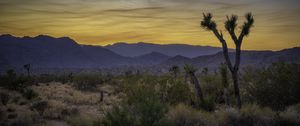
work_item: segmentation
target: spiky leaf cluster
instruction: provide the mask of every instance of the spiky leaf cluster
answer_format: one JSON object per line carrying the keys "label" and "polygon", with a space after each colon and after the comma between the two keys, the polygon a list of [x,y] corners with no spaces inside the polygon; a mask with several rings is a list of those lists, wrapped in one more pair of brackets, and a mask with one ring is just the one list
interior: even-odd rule
{"label": "spiky leaf cluster", "polygon": [[206,29],[209,30],[211,30],[216,29],[216,25],[215,21],[212,21],[212,17],[213,17],[211,13],[205,14],[203,12],[203,20],[201,22],[201,26]]}
{"label": "spiky leaf cluster", "polygon": [[191,65],[187,64],[185,64],[184,67],[184,69],[186,73],[191,73],[189,74],[194,73],[198,70],[196,68]]}
{"label": "spiky leaf cluster", "polygon": [[248,13],[245,15],[246,21],[243,25],[242,28],[242,34],[247,35],[245,36],[249,35],[250,31],[250,29],[253,25],[254,23],[254,19],[252,14],[250,13]]}
{"label": "spiky leaf cluster", "polygon": [[227,16],[227,20],[225,22],[225,27],[227,31],[234,32],[234,31],[237,26],[237,21],[238,17],[235,15],[233,15],[230,17]]}

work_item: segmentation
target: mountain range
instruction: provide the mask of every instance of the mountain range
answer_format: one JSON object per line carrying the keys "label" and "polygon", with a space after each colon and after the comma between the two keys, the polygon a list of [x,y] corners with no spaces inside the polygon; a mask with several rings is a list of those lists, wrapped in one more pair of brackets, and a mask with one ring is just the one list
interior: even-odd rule
{"label": "mountain range", "polygon": [[173,56],[180,55],[186,57],[193,58],[202,55],[207,55],[214,54],[218,52],[222,51],[222,48],[217,47],[203,46],[198,46],[182,44],[163,44],[165,45],[160,44],[156,44],[140,42],[139,43],[135,43],[131,44],[127,43],[117,43],[110,45],[104,47],[114,52],[123,56],[132,57],[148,54],[152,52],[158,52],[164,54],[168,56]]}
{"label": "mountain range", "polygon": [[[146,43],[139,43],[131,44],[121,43],[105,46],[80,45],[73,40],[67,37],[56,38],[51,36],[41,35],[34,37],[17,37],[7,34],[0,36],[0,72],[4,72],[8,69],[22,69],[24,64],[31,64],[33,69],[109,69],[118,68],[117,72],[122,68],[129,68],[133,67],[143,69],[147,69],[159,71],[167,70],[172,65],[177,65],[181,66],[185,64],[192,64],[200,68],[204,67],[213,68],[217,68],[224,60],[220,47],[196,46],[180,44],[163,45]],[[241,65],[244,66],[250,65],[255,66],[264,66],[276,61],[300,62],[300,50],[299,46],[294,48],[286,49],[279,51],[243,51],[242,54]],[[234,60],[232,50],[230,53],[231,60]]]}

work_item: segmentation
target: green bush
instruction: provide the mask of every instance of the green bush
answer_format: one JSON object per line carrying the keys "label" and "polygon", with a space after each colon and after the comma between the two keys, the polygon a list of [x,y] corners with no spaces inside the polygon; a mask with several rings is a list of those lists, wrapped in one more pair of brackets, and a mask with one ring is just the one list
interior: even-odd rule
{"label": "green bush", "polygon": [[240,110],[238,110],[234,108],[229,108],[221,109],[221,111],[215,112],[217,120],[218,118],[219,125],[234,126],[271,126],[275,124],[274,119],[276,114],[269,108],[262,108],[254,104],[253,105],[249,104],[251,105],[244,105],[242,109]]}
{"label": "green bush", "polygon": [[38,93],[37,93],[33,90],[29,88],[25,89],[24,88],[23,95],[26,99],[30,100],[34,98],[38,97]]}
{"label": "green bush", "polygon": [[0,92],[0,97],[2,105],[7,105],[7,104],[9,100],[9,94],[4,92]]}
{"label": "green bush", "polygon": [[10,71],[9,69],[5,75],[1,75],[0,78],[0,86],[8,89],[13,90],[22,91],[25,87],[30,86],[34,84],[36,84],[36,82],[34,78],[35,77],[30,77],[22,75],[17,75],[15,71],[12,68]]}
{"label": "green bush", "polygon": [[106,115],[101,124],[100,122],[98,125],[111,126],[134,126],[139,125],[136,123],[138,123],[133,114],[134,113],[130,113],[128,106],[122,105],[124,106],[116,106],[109,112]]}
{"label": "green bush", "polygon": [[171,86],[168,91],[167,98],[169,103],[174,104],[182,103],[186,103],[188,104],[190,102],[191,98],[191,93],[188,85],[181,82],[175,82],[175,84],[171,85]]}
{"label": "green bush", "polygon": [[279,117],[276,118],[276,126],[299,126],[300,124],[300,103],[297,104],[289,107],[286,110],[280,113]]}
{"label": "green bush", "polygon": [[122,105],[118,107],[115,107],[111,112],[107,113],[104,119],[103,124],[107,126],[132,125],[131,126],[137,125],[140,126],[152,126],[159,125],[159,121],[163,116],[167,109],[166,105],[162,102],[158,94],[153,86],[149,85],[141,84],[133,84],[135,85],[130,85],[126,89],[127,98],[126,102]]}
{"label": "green bush", "polygon": [[165,115],[161,122],[161,125],[166,126],[212,126],[216,125],[216,121],[214,121],[212,114],[210,116],[209,113],[208,113],[196,110],[183,104],[180,104],[176,106],[171,108]]}
{"label": "green bush", "polygon": [[257,102],[259,105],[271,107],[272,109],[279,110],[284,110],[286,106],[292,105],[300,102],[300,77],[299,79],[300,71],[300,64],[282,63],[275,63],[265,69],[246,69],[243,75],[241,88],[242,87],[245,92],[243,97],[253,102]]}
{"label": "green bush", "polygon": [[74,83],[73,85],[76,89],[84,91],[94,90],[98,84],[100,84],[104,83],[104,79],[101,75],[93,74],[80,74],[82,75],[78,75],[74,77]]}
{"label": "green bush", "polygon": [[215,109],[215,98],[213,97],[206,97],[204,100],[204,102],[200,102],[199,105],[200,108],[206,111],[214,111]]}
{"label": "green bush", "polygon": [[37,110],[41,116],[42,115],[43,115],[44,112],[48,106],[48,102],[46,101],[35,101],[37,102],[33,102],[30,108],[33,110]]}

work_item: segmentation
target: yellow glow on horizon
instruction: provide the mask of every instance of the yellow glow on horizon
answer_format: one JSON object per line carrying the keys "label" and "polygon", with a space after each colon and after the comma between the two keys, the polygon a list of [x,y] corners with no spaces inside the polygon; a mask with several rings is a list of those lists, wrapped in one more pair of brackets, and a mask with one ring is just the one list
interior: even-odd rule
{"label": "yellow glow on horizon", "polygon": [[221,46],[212,33],[201,28],[199,24],[202,18],[202,12],[212,12],[215,16],[214,18],[226,36],[230,48],[234,46],[224,29],[223,25],[226,15],[235,14],[239,15],[239,26],[243,23],[243,15],[247,12],[252,12],[255,17],[255,26],[252,30],[249,37],[247,37],[243,43],[243,49],[268,50],[277,50],[296,46],[300,46],[300,38],[299,34],[300,30],[300,8],[297,6],[300,2],[296,0],[288,0],[284,1],[276,0],[241,0],[237,2],[232,2],[232,0],[225,0],[221,2],[216,0],[211,1],[207,0],[111,0],[101,0],[97,1],[93,0],[66,0],[62,1],[54,0],[34,0],[30,1],[16,0],[4,0],[0,2],[0,34],[12,34],[18,36],[35,36],[41,34],[51,35],[56,37],[67,36],[75,40],[80,44],[101,45],[106,45],[118,42],[126,42],[130,43],[143,42],[162,44],[180,43],[185,44],[198,45]]}

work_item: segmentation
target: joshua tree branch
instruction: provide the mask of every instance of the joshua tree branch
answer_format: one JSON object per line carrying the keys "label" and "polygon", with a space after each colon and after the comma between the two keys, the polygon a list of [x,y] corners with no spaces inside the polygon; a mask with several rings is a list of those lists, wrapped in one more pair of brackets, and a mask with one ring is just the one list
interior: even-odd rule
{"label": "joshua tree branch", "polygon": [[230,71],[233,72],[233,70],[234,70],[231,62],[229,57],[227,44],[225,38],[224,40],[223,35],[218,32],[216,28],[212,29],[212,30],[215,35],[219,40],[222,45],[223,53],[226,63],[228,66]]}

